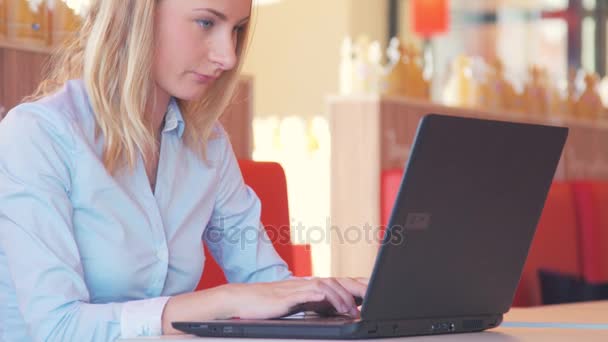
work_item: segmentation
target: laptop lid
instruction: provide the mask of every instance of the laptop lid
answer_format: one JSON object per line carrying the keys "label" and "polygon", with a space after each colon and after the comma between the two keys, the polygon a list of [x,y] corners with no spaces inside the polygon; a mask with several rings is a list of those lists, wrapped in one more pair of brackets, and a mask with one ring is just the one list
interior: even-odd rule
{"label": "laptop lid", "polygon": [[495,327],[509,308],[567,135],[566,128],[430,115],[421,121],[411,154],[393,210],[385,238],[378,255],[362,308],[362,319],[337,321],[331,319],[295,320],[227,320],[196,322],[172,322],[176,329],[202,336],[306,338],[346,338],[381,337],[477,331]]}
{"label": "laptop lid", "polygon": [[559,161],[568,132],[568,128],[435,115],[427,115],[421,121],[381,249],[377,258],[362,310],[363,320],[393,320],[436,317],[456,317],[501,314],[507,312],[510,307],[545,200]]}

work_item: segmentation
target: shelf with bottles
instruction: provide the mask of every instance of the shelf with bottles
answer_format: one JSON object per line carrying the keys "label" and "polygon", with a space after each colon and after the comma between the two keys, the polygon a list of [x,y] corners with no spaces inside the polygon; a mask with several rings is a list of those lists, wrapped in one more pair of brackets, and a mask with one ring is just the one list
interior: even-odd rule
{"label": "shelf with bottles", "polygon": [[0,0],[0,47],[45,53],[49,52],[79,28],[82,19],[63,1],[31,0]]}
{"label": "shelf with bottles", "polygon": [[71,3],[70,1],[65,2],[63,1],[55,0],[55,9],[53,15],[53,27],[52,34],[53,45],[56,45],[60,44],[72,34],[79,30],[82,23],[82,17],[67,5]]}
{"label": "shelf with bottles", "polygon": [[474,109],[511,114],[521,114],[533,117],[564,118],[589,122],[608,121],[608,78],[601,79],[598,75],[581,70],[570,70],[566,79],[552,78],[546,68],[532,64],[524,73],[523,80],[517,84],[512,81],[514,77],[505,68],[501,60],[497,59],[487,61],[475,56],[460,55],[453,58],[447,75],[432,75],[432,68],[426,65],[425,58],[415,44],[402,42],[397,38],[392,39],[384,56],[378,42],[371,43],[364,37],[353,42],[349,37],[345,39],[342,46],[340,72],[340,95],[359,96],[368,94],[419,100],[453,107]]}
{"label": "shelf with bottles", "polygon": [[430,79],[424,69],[424,65],[420,51],[415,45],[410,43],[406,44],[401,42],[398,38],[392,38],[385,54],[384,55],[379,41],[370,42],[366,36],[360,36],[354,41],[349,37],[345,38],[342,44],[339,83],[340,95],[351,95],[378,94],[424,100],[430,100]]}

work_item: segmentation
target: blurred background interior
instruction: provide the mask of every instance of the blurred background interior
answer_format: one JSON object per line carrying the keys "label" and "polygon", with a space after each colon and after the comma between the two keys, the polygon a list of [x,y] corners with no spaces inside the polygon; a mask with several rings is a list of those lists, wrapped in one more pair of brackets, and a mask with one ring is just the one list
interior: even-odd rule
{"label": "blurred background interior", "polygon": [[[369,275],[382,231],[386,223],[419,117],[430,112],[571,126],[571,134],[516,297],[516,305],[532,305],[542,303],[540,271],[554,271],[571,277],[570,287],[608,282],[608,215],[608,187],[602,182],[608,179],[608,119],[607,36],[608,0],[255,0],[253,32],[239,91],[223,119],[231,135],[238,158],[278,162],[283,166],[287,179],[292,244],[309,246],[312,258],[306,272],[316,275]],[[77,30],[90,0],[0,0],[0,117],[33,90],[40,78],[44,62],[66,37]]]}

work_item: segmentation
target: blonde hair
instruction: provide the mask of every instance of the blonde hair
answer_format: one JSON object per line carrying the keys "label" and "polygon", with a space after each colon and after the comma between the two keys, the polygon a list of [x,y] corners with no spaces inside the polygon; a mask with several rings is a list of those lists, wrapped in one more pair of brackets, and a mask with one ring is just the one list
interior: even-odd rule
{"label": "blonde hair", "polygon": [[[102,134],[105,140],[103,155],[104,166],[112,174],[125,164],[132,168],[136,165],[138,151],[145,157],[157,154],[158,146],[153,129],[144,119],[146,108],[154,101],[152,72],[154,44],[154,20],[157,3],[163,0],[94,0],[80,30],[59,49],[51,58],[47,68],[47,75],[30,99],[37,99],[58,91],[68,80],[83,78],[97,124],[97,134]],[[199,100],[191,101],[178,101],[185,123],[184,139],[187,145],[204,159],[207,141],[212,137],[214,125],[231,100],[242,63],[242,56],[246,47],[249,28],[249,24],[239,33],[236,53],[238,61],[237,67],[222,74]]]}

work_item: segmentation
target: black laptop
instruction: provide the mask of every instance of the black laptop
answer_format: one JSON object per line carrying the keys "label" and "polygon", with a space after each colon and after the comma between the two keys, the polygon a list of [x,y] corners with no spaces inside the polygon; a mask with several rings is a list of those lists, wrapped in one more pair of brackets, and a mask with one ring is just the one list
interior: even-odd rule
{"label": "black laptop", "polygon": [[266,320],[229,320],[198,322],[174,322],[173,327],[189,334],[211,337],[293,338],[312,339],[350,339],[471,332],[480,331],[498,326],[509,309],[568,133],[568,128],[455,117],[430,114],[421,120],[384,239],[379,251],[362,306],[360,319],[345,316],[325,317],[306,315]]}

